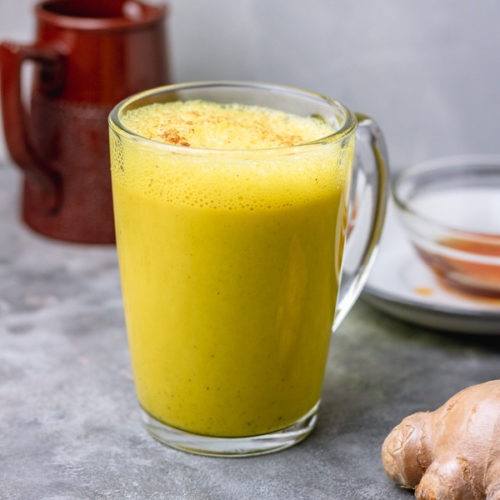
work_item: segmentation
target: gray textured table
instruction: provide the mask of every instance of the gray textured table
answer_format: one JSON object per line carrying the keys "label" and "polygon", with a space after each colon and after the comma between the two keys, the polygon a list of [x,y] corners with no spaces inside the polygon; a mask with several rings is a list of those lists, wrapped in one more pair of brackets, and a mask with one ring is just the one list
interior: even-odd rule
{"label": "gray textured table", "polygon": [[462,387],[500,376],[500,350],[497,339],[444,335],[403,324],[379,313],[362,302],[357,305],[334,337],[331,347],[318,426],[314,433],[300,445],[279,454],[247,459],[218,459],[193,456],[166,448],[148,436],[139,423],[124,326],[115,248],[83,246],[53,242],[33,234],[18,221],[17,207],[19,176],[11,166],[0,166],[0,498],[13,499],[246,499],[412,499],[412,493],[397,488],[384,474],[379,456],[380,445],[388,431],[404,416],[416,410],[434,408]]}

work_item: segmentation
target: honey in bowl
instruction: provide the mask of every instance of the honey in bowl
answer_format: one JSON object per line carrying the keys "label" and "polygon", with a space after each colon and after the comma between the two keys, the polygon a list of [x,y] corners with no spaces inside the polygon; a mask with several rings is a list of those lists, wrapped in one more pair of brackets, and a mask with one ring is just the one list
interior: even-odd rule
{"label": "honey in bowl", "polygon": [[394,182],[393,195],[402,222],[413,245],[422,259],[436,273],[440,283],[448,289],[467,294],[473,299],[496,300],[500,299],[500,197],[500,156],[476,155],[438,159],[415,165],[402,172]]}
{"label": "honey in bowl", "polygon": [[418,253],[422,258],[445,283],[464,292],[491,297],[500,298],[500,266],[487,257],[500,258],[500,236],[477,234],[477,241],[450,237],[442,239],[439,243],[444,247],[451,249],[455,253],[453,256],[427,251],[415,244]]}

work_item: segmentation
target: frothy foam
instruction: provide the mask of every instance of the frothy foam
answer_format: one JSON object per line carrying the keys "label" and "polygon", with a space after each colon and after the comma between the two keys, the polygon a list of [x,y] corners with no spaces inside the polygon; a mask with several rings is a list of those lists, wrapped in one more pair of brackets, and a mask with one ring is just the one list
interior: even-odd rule
{"label": "frothy foam", "polygon": [[238,104],[223,104],[198,100],[183,102],[155,103],[131,110],[125,113],[121,120],[128,129],[146,138],[180,146],[213,149],[241,150],[293,146],[313,141],[334,133],[333,127],[320,119],[289,114],[268,108]]}
{"label": "frothy foam", "polygon": [[[122,139],[112,134],[111,139],[113,179],[121,184],[131,195],[145,197],[158,203],[199,208],[251,211],[288,208],[337,195],[344,188],[352,159],[353,141],[349,137],[342,141],[280,150],[279,146],[292,146],[312,141],[331,134],[334,128],[317,118],[306,118],[267,108],[235,104],[225,105],[202,101],[191,101],[149,105],[129,111],[122,119],[127,128],[144,137],[180,145],[184,142],[191,146],[172,150]],[[224,149],[228,151],[200,153],[190,147]]]}

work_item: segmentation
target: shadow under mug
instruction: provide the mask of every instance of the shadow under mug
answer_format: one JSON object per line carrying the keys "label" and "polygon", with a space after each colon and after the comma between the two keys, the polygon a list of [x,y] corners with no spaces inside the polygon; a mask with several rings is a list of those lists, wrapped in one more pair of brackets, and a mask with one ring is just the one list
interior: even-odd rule
{"label": "shadow under mug", "polygon": [[[381,233],[387,197],[387,158],[382,134],[371,118],[353,113],[337,101],[316,94],[284,86],[238,82],[201,82],[160,87],[131,97],[115,107],[110,116],[111,163],[118,250],[127,329],[136,386],[144,426],[159,441],[182,450],[206,455],[243,456],[268,453],[284,449],[304,439],[315,425],[332,327],[337,327],[356,300],[367,277]],[[230,150],[200,149],[157,142],[133,133],[124,125],[123,116],[128,111],[146,104],[198,100],[263,106],[307,117],[321,117],[334,130],[332,134],[307,144],[266,149]],[[342,259],[349,219],[349,206],[357,193],[357,216],[346,246],[349,263]],[[356,151],[365,153],[352,174],[356,138]],[[357,185],[350,191],[351,177]],[[366,186],[361,194],[357,184]]]}
{"label": "shadow under mug", "polygon": [[[28,46],[6,41],[0,45],[1,93],[5,138],[11,157],[24,173],[22,216],[27,225],[39,233],[61,240],[84,243],[113,243],[115,239],[112,208],[107,121],[107,116],[114,105],[129,94],[169,82],[165,33],[166,7],[149,5],[137,0],[47,0],[36,5],[34,10],[37,22],[36,41]],[[25,61],[35,62],[29,110],[24,108],[22,100],[21,68]]]}

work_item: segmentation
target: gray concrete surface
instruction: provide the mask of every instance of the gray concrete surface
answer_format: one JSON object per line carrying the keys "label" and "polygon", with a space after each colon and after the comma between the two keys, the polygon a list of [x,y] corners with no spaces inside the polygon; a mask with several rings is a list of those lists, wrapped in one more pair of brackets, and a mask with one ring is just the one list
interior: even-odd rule
{"label": "gray concrete surface", "polygon": [[17,220],[18,176],[13,167],[0,166],[0,498],[12,500],[139,499],[412,499],[412,494],[393,485],[383,472],[378,452],[386,433],[406,415],[419,409],[433,409],[462,387],[499,377],[500,353],[497,339],[444,335],[399,323],[359,302],[332,340],[318,426],[314,433],[299,446],[278,454],[252,459],[218,459],[193,456],[169,449],[150,438],[139,424],[123,319],[115,248],[98,248],[58,243],[35,235]]}

